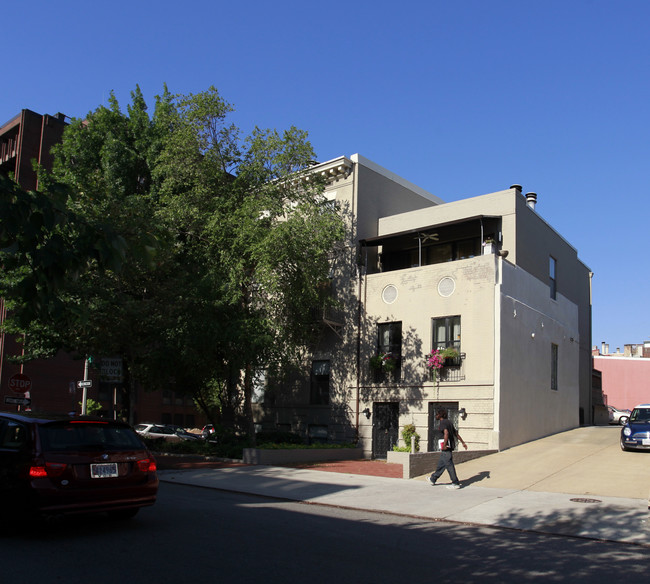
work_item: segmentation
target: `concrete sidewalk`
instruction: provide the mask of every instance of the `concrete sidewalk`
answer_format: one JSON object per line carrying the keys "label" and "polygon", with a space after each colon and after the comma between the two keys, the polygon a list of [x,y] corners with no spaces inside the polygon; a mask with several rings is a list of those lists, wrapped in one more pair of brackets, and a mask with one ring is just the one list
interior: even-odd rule
{"label": "concrete sidewalk", "polygon": [[[465,486],[459,490],[449,490],[444,483],[432,486],[422,477],[408,480],[269,466],[240,466],[227,468],[159,471],[161,481],[253,494],[295,501],[432,519],[594,539],[624,542],[650,546],[650,517],[648,509],[648,490],[650,486],[650,458],[644,453],[622,453],[617,444],[618,428],[580,428],[458,465],[458,473]],[[613,438],[615,447],[610,449]]]}

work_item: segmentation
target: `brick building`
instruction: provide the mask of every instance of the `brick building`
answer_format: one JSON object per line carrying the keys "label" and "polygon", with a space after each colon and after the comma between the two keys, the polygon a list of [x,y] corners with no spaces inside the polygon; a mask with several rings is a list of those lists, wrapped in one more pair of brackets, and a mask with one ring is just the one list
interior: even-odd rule
{"label": "brick building", "polygon": [[608,344],[602,343],[600,350],[596,347],[592,348],[594,364],[594,369],[601,375],[602,391],[606,403],[620,409],[632,409],[640,403],[650,403],[650,340],[643,343],[635,344],[626,344],[622,353],[618,347],[615,353],[610,353]]}

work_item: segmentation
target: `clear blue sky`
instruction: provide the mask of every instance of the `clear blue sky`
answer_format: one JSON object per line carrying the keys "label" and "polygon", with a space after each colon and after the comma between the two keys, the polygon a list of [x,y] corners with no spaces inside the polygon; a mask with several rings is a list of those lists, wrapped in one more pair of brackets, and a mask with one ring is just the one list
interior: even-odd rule
{"label": "clear blue sky", "polygon": [[648,246],[650,142],[648,136],[650,117],[650,3],[646,0],[438,0],[393,2],[385,0],[311,2],[288,0],[184,0],[90,2],[78,0],[5,2],[0,12],[3,23],[2,47],[5,63],[0,100],[0,124],[24,109],[81,117],[105,102],[112,89],[125,110],[132,89],[139,84],[150,106],[165,82],[173,93],[199,92],[213,85],[237,109],[231,120],[247,132],[255,125],[283,129],[293,125],[308,131],[320,161],[358,152],[447,201],[505,189],[515,182],[538,194],[537,212],[576,248],[582,261],[593,271],[593,345],[608,341],[611,350],[650,339],[647,296],[650,288]]}

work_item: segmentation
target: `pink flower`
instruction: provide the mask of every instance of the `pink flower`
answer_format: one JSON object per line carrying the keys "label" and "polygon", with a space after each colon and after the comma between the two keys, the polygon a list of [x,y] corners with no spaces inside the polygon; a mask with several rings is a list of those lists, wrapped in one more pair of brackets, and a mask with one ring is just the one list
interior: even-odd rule
{"label": "pink flower", "polygon": [[444,364],[444,358],[440,356],[440,351],[436,349],[432,351],[428,356],[427,361],[427,367],[430,369],[441,369]]}

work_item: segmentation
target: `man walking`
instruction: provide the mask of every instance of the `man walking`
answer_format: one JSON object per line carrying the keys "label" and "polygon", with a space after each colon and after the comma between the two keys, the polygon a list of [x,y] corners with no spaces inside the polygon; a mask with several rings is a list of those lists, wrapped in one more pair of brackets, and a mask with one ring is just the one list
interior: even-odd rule
{"label": "man walking", "polygon": [[435,418],[440,422],[439,428],[443,435],[441,442],[441,453],[436,470],[428,478],[430,485],[434,485],[446,468],[448,472],[452,482],[447,488],[458,490],[461,486],[456,473],[452,453],[456,443],[456,437],[462,443],[464,448],[467,449],[467,445],[448,418],[447,410],[441,407],[436,410],[436,414]]}

